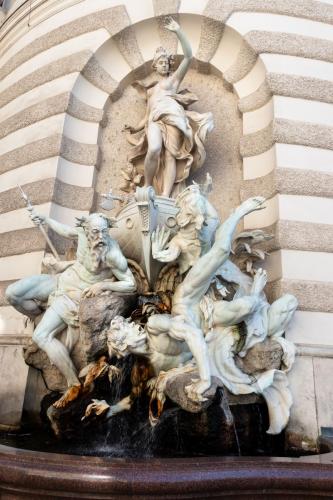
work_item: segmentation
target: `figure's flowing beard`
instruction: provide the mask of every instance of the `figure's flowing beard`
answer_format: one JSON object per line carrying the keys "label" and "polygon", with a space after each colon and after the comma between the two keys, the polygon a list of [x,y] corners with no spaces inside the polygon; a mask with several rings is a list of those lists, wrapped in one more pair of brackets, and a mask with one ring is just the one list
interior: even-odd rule
{"label": "figure's flowing beard", "polygon": [[99,246],[95,244],[95,246],[93,242],[90,242],[90,252],[92,268],[96,271],[100,266],[100,265],[105,263],[108,249],[108,247],[105,243],[103,246]]}

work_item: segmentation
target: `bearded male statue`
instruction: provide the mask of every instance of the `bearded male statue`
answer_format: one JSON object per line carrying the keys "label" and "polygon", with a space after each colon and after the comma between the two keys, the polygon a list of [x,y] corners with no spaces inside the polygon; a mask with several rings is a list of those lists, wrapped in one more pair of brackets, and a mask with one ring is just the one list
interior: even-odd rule
{"label": "bearded male statue", "polygon": [[81,384],[67,347],[56,337],[67,325],[68,329],[79,326],[78,313],[80,300],[84,297],[92,297],[105,292],[131,293],[136,291],[136,283],[134,277],[118,244],[108,233],[113,222],[102,214],[96,213],[78,219],[77,227],[73,228],[60,223],[48,217],[38,214],[33,209],[30,216],[35,224],[46,224],[58,234],[64,237],[77,240],[77,259],[56,277],[43,275],[25,278],[11,285],[6,292],[7,299],[17,310],[31,316],[33,311],[40,311],[38,304],[48,300],[48,308],[34,332],[32,339],[48,356],[50,360],[66,378],[68,389],[65,394],[53,405],[58,408],[63,407],[78,396],[81,390]]}

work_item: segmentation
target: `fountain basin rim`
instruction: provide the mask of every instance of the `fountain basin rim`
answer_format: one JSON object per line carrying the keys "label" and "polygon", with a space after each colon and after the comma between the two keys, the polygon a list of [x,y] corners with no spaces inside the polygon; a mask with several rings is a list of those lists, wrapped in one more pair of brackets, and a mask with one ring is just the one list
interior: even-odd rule
{"label": "fountain basin rim", "polygon": [[237,493],[243,497],[249,494],[264,495],[270,491],[270,495],[291,494],[308,498],[319,495],[333,497],[333,453],[328,453],[298,458],[278,457],[218,457],[131,459],[68,455],[31,451],[0,445],[0,493],[15,493],[15,498],[29,497],[38,498],[40,494],[44,498],[106,498],[110,499],[129,498],[152,498],[157,495],[161,498],[217,498],[223,493],[223,498],[229,496],[234,498]]}

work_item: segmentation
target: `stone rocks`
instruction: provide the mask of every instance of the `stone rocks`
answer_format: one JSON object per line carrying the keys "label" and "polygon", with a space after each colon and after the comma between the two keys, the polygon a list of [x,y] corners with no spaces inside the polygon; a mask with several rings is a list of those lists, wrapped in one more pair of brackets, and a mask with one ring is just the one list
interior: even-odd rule
{"label": "stone rocks", "polygon": [[[68,328],[64,330],[58,338],[62,342],[69,348],[71,358],[78,372],[88,364],[102,355],[107,353],[107,333],[111,320],[117,315],[121,315],[126,316],[135,303],[136,299],[136,295],[104,295],[83,299],[79,305],[80,328]],[[24,351],[24,357],[27,364],[41,371],[44,380],[48,390],[61,392],[67,389],[67,385],[64,377],[55,366],[51,364],[46,353],[40,349],[32,341]]]}
{"label": "stone rocks", "polygon": [[127,317],[135,304],[136,299],[136,295],[113,295],[103,295],[87,298],[81,301],[79,309],[80,329],[80,340],[84,352],[86,356],[87,364],[107,352],[107,331],[112,320],[115,316],[120,315]]}
{"label": "stone rocks", "polygon": [[235,358],[237,366],[244,372],[248,374],[252,374],[272,369],[280,369],[283,354],[283,350],[280,344],[272,338],[267,338],[262,342],[257,344],[249,350],[244,358],[237,357]]}
{"label": "stone rocks", "polygon": [[177,374],[173,377],[168,378],[165,393],[172,401],[180,406],[184,410],[193,413],[198,413],[208,408],[211,404],[215,396],[218,387],[222,387],[222,382],[216,377],[212,377],[211,387],[202,395],[207,401],[199,402],[195,402],[188,398],[185,391],[185,387],[193,383],[191,379],[199,379],[199,375],[197,371],[194,371],[189,373]]}
{"label": "stone rocks", "polygon": [[[63,391],[67,389],[66,381],[63,375],[61,374],[56,366],[52,365],[46,353],[43,351],[31,340],[26,348],[24,349],[23,353],[25,361],[28,365],[40,370],[46,386],[49,391]],[[75,367],[79,370],[84,366],[84,358],[83,353],[78,344],[79,333],[77,329],[71,329],[70,333],[66,328],[57,338],[64,344],[68,346],[69,337],[71,337],[71,342],[74,346],[71,352],[71,357]]]}
{"label": "stone rocks", "polygon": [[[188,373],[178,374],[169,378],[166,384],[166,395],[174,402],[187,412],[196,413],[206,410],[212,402],[215,396],[218,387],[223,387],[222,383],[217,377],[212,377],[212,382],[211,387],[202,395],[208,400],[200,403],[196,403],[188,398],[185,391],[185,387],[191,384],[193,379],[199,379],[197,371]],[[257,344],[249,350],[244,358],[236,357],[236,364],[242,371],[248,374],[253,374],[262,372],[272,369],[280,369],[283,352],[281,345],[275,340],[268,337],[265,341]],[[254,394],[248,395],[240,395],[236,396],[231,394],[224,388],[231,405],[238,404],[252,404],[261,398]]]}

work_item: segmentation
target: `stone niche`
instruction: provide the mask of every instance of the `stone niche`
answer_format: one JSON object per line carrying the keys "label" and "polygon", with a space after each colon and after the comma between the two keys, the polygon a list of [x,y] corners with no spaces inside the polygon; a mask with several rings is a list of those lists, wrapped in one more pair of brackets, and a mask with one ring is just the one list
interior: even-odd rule
{"label": "stone niche", "polygon": [[[180,90],[185,88],[197,95],[198,101],[188,108],[200,112],[212,111],[214,119],[214,130],[209,133],[205,147],[207,154],[206,160],[202,168],[193,174],[187,181],[203,182],[207,172],[212,176],[214,189],[210,196],[211,203],[218,209],[222,220],[228,216],[233,208],[240,203],[240,185],[242,178],[242,161],[239,151],[239,145],[242,132],[242,119],[237,107],[238,99],[224,80],[213,73],[213,66],[210,74],[204,74],[195,70],[195,60],[181,85]],[[100,168],[97,174],[95,189],[98,195],[107,192],[111,186],[114,193],[119,194],[122,181],[121,170],[126,164],[127,155],[130,147],[122,130],[125,124],[136,125],[144,115],[145,109],[145,101],[129,83],[124,89],[121,96],[114,102],[108,100],[105,106],[103,124],[99,136],[99,142],[101,154]],[[155,79],[152,72],[144,81],[149,81]],[[95,209],[98,209],[99,196],[97,196]]]}

